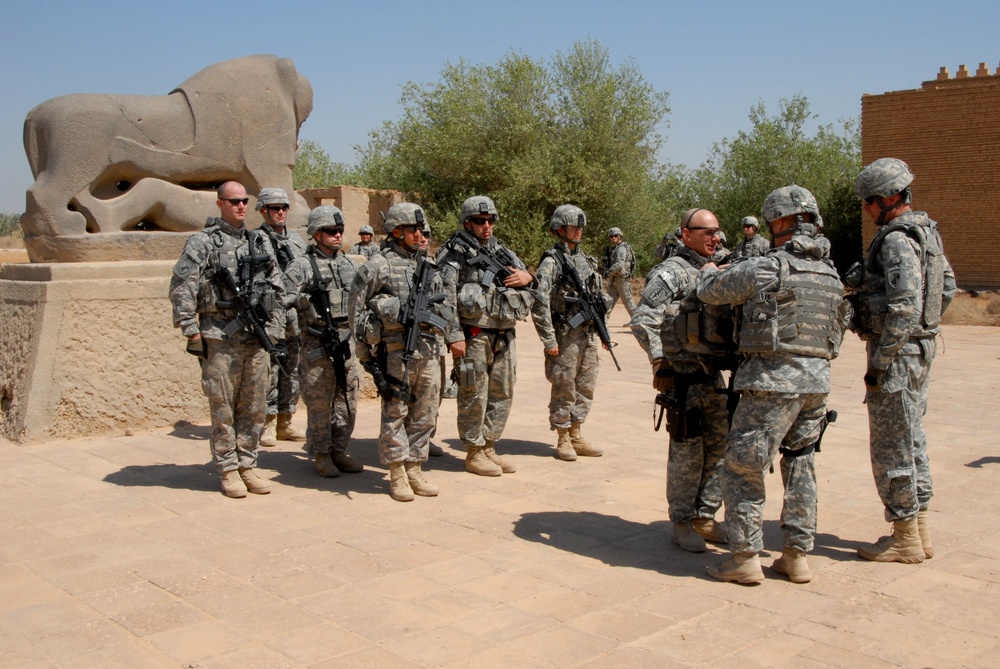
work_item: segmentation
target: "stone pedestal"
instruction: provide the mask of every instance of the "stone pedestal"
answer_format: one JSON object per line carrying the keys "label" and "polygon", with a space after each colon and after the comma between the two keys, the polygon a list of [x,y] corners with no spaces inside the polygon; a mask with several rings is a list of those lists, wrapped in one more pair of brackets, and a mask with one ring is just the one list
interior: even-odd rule
{"label": "stone pedestal", "polygon": [[168,289],[173,261],[144,261],[140,262],[112,262],[0,265],[0,436],[16,441],[108,434],[122,434],[171,425],[182,420],[205,420],[208,405],[200,386],[200,371],[197,359],[185,353],[183,336],[172,325]]}

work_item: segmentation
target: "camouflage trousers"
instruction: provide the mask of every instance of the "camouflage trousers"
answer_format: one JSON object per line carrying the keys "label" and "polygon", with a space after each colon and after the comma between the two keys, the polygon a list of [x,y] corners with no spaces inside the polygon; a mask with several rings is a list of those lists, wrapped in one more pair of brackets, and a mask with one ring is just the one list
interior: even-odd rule
{"label": "camouflage trousers", "polygon": [[621,299],[630,317],[631,317],[636,307],[632,291],[630,282],[627,277],[619,274],[605,284],[606,293],[612,300],[608,311],[610,314],[620,297]]}
{"label": "camouflage trousers", "polygon": [[725,395],[716,392],[716,383],[700,383],[689,386],[684,410],[690,418],[700,414],[700,436],[670,441],[668,458],[666,492],[670,520],[675,523],[686,523],[698,518],[713,518],[722,504],[722,466],[728,442],[729,427]]}
{"label": "camouflage trousers", "polygon": [[354,429],[357,410],[357,398],[359,383],[357,359],[353,356],[345,361],[346,389],[340,387],[337,381],[333,363],[325,353],[308,360],[313,351],[323,351],[320,339],[307,334],[302,334],[302,350],[305,354],[299,368],[303,401],[307,411],[306,442],[303,449],[313,457],[327,453],[342,453],[346,451]]}
{"label": "camouflage trousers", "polygon": [[[925,340],[922,347],[918,344],[904,348],[920,349],[919,352],[897,354],[893,359],[883,376],[881,390],[867,392],[865,401],[867,405],[869,417],[871,463],[877,491],[885,508],[885,519],[889,522],[914,518],[919,510],[926,510],[933,493],[926,439],[921,420],[926,412],[931,365],[936,351],[934,340]],[[869,357],[874,343],[869,343]]]}
{"label": "camouflage trousers", "polygon": [[566,333],[558,340],[559,352],[557,356],[545,355],[545,376],[551,385],[549,408],[550,429],[569,428],[573,424],[585,422],[590,410],[594,396],[599,369],[599,344],[596,336],[590,328],[581,328]]}
{"label": "camouflage trousers", "polygon": [[211,449],[217,469],[221,473],[238,469],[248,469],[256,466],[259,442],[263,432],[265,419],[265,399],[269,377],[269,357],[255,339],[245,344],[213,339],[206,340],[207,356],[202,365],[202,388],[208,398],[212,422]]}
{"label": "camouflage trousers", "polygon": [[495,332],[482,332],[466,340],[466,354],[454,362],[458,369],[457,425],[459,435],[463,443],[481,447],[488,441],[500,440],[510,413],[516,376],[516,356],[515,339]]}
{"label": "camouflage trousers", "polygon": [[[826,411],[826,393],[787,394],[745,390],[741,395],[734,417],[725,458],[723,489],[726,508],[725,517],[730,548],[733,553],[758,553],[763,550],[762,529],[762,514],[765,501],[765,477],[781,446],[792,452],[814,445],[820,435]],[[784,490],[784,497],[780,520],[784,547],[795,548],[808,552],[812,549],[817,520],[817,488],[814,463],[814,452],[794,457],[783,454],[779,463]]]}
{"label": "camouflage trousers", "polygon": [[[423,462],[427,460],[431,436],[436,426],[442,381],[441,368],[441,358],[435,346],[433,354],[420,351],[420,357],[414,357],[409,367],[407,381],[415,400],[408,404],[396,398],[382,399],[381,431],[379,441],[379,455],[381,463],[385,465],[402,462]],[[386,373],[401,380],[403,375],[403,351],[388,352]]]}
{"label": "camouflage trousers", "polygon": [[301,339],[296,336],[286,339],[287,354],[282,364],[287,372],[283,372],[277,363],[272,362],[267,397],[267,415],[284,414],[293,414],[296,410],[300,394],[300,385],[298,369],[300,360]]}

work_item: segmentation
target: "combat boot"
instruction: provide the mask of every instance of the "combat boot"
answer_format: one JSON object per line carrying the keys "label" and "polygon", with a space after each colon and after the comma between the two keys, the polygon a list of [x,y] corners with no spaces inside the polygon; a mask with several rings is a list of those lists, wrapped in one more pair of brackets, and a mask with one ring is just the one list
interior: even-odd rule
{"label": "combat boot", "polygon": [[236,470],[231,470],[221,474],[221,485],[223,493],[228,497],[235,498],[243,498],[247,496],[247,489]]}
{"label": "combat boot", "polygon": [[340,473],[339,468],[335,466],[330,453],[324,453],[315,456],[314,465],[316,473],[323,477],[330,478],[334,478],[338,477]]}
{"label": "combat boot", "polygon": [[465,471],[482,476],[500,476],[503,472],[502,467],[488,458],[484,447],[479,447],[471,444],[467,444],[467,454],[465,464]]}
{"label": "combat boot", "polygon": [[421,462],[406,462],[405,465],[406,474],[408,478],[411,489],[417,495],[431,497],[439,495],[439,488],[425,479],[421,470]]}
{"label": "combat boot", "polygon": [[390,481],[390,494],[394,500],[404,502],[413,501],[414,496],[405,467],[405,462],[389,463]]}
{"label": "combat boot", "polygon": [[806,583],[812,580],[812,577],[806,555],[802,550],[796,548],[784,547],[781,557],[777,558],[772,565],[772,569],[778,573],[786,575],[791,582],[796,583]]}
{"label": "combat boot", "polygon": [[516,468],[509,458],[499,455],[494,448],[494,442],[486,439],[486,445],[484,449],[484,453],[489,460],[501,467],[503,473],[516,473]]}
{"label": "combat boot", "polygon": [[692,523],[686,522],[673,522],[673,539],[676,544],[683,549],[690,552],[706,552],[706,547],[705,540],[694,530]]}
{"label": "combat boot", "polygon": [[603,453],[603,448],[595,446],[582,437],[581,430],[582,423],[574,423],[571,427],[569,433],[573,449],[578,456],[593,457],[600,457]]}
{"label": "combat boot", "polygon": [[934,551],[929,533],[928,522],[928,511],[919,511],[917,517],[918,531],[923,549],[925,559],[931,559],[934,555]]}
{"label": "combat boot", "polygon": [[246,469],[239,469],[239,476],[250,493],[259,494],[269,494],[271,490],[269,482],[257,475],[256,470],[252,468]]}
{"label": "combat boot", "polygon": [[302,442],[306,440],[306,435],[292,425],[292,414],[284,413],[277,414],[276,429],[276,439],[284,441]]}
{"label": "combat boot", "polygon": [[273,447],[277,445],[276,426],[276,416],[272,414],[266,416],[266,420],[263,433],[260,440],[260,446],[267,447]]}
{"label": "combat boot", "polygon": [[758,554],[733,554],[731,558],[720,564],[707,566],[707,571],[709,575],[718,580],[726,582],[732,582],[749,585],[762,583],[765,578],[760,565]]}
{"label": "combat boot", "polygon": [[331,456],[332,462],[338,470],[344,473],[358,473],[362,472],[364,468],[362,464],[353,460],[351,456],[345,452],[340,452],[338,453],[332,453]]}
{"label": "combat boot", "polygon": [[875,544],[866,544],[857,550],[858,555],[867,560],[882,562],[898,562],[908,564],[914,564],[922,562],[925,556],[919,533],[917,517],[905,520],[898,520],[893,523],[893,531],[891,535],[881,537]]}
{"label": "combat boot", "polygon": [[722,525],[713,518],[697,518],[692,521],[692,526],[695,532],[699,535],[706,541],[717,544],[728,544],[725,531]]}
{"label": "combat boot", "polygon": [[561,460],[568,461],[573,461],[577,460],[577,453],[573,447],[568,428],[557,428],[558,437],[556,457]]}

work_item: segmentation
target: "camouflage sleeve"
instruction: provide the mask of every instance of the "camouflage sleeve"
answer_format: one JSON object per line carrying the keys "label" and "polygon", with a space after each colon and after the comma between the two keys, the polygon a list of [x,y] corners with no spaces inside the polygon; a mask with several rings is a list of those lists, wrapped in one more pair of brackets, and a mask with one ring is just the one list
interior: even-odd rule
{"label": "camouflage sleeve", "polygon": [[957,292],[957,286],[954,272],[952,267],[946,257],[944,259],[944,276],[943,295],[941,309],[942,314],[945,312],[953,300]]}
{"label": "camouflage sleeve", "polygon": [[276,340],[284,339],[286,332],[286,317],[284,276],[277,261],[274,247],[267,235],[262,235],[266,252],[274,259],[267,274],[267,280],[273,292],[276,307],[271,311],[266,330],[271,337]]}
{"label": "camouflage sleeve", "polygon": [[369,300],[383,285],[388,268],[387,260],[380,254],[375,256],[359,267],[356,273],[349,293],[348,306],[350,329],[355,334],[357,355],[360,362],[365,362],[376,357],[370,346],[362,337],[357,336],[357,326],[361,313],[366,309]]}
{"label": "camouflage sleeve", "polygon": [[879,369],[886,369],[893,358],[908,341],[911,322],[916,311],[921,308],[922,292],[922,272],[919,255],[919,246],[902,230],[889,233],[884,239],[879,252],[879,262],[885,274],[887,312],[882,334],[878,344],[872,354],[870,364]]}
{"label": "camouflage sleeve", "polygon": [[669,304],[675,300],[688,280],[687,276],[680,277],[676,267],[672,267],[672,263],[663,263],[653,269],[646,277],[646,283],[639,303],[633,313],[630,328],[639,343],[648,355],[650,363],[664,356],[661,333]]}
{"label": "camouflage sleeve", "polygon": [[449,313],[448,326],[444,334],[445,343],[450,344],[465,340],[465,335],[458,317],[457,297],[460,274],[459,265],[453,260],[449,254],[442,258],[438,275],[445,298],[445,304]]}
{"label": "camouflage sleeve", "polygon": [[778,260],[770,256],[742,260],[722,269],[714,268],[703,268],[696,281],[696,293],[698,298],[707,304],[724,305],[740,305],[745,303],[756,294],[772,289],[778,278]]}
{"label": "camouflage sleeve", "polygon": [[286,309],[299,308],[297,303],[301,296],[301,291],[310,277],[311,271],[311,267],[307,259],[303,258],[297,258],[290,263],[287,268],[284,276],[285,298],[284,304]]}
{"label": "camouflage sleeve", "polygon": [[557,271],[557,265],[555,259],[547,256],[540,262],[536,276],[537,284],[536,297],[531,310],[532,319],[537,333],[545,349],[552,349],[558,347],[551,311],[551,294],[554,284],[558,280]]}
{"label": "camouflage sleeve", "polygon": [[198,294],[208,264],[211,251],[203,235],[194,235],[187,240],[181,255],[173,268],[169,291],[169,296],[172,306],[173,326],[181,329],[184,336],[189,337],[199,333],[199,325],[197,315]]}

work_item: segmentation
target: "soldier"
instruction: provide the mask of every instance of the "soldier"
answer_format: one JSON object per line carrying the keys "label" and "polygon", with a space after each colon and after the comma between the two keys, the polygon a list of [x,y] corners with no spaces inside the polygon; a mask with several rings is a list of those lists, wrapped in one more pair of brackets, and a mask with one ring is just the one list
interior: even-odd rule
{"label": "soldier", "polygon": [[746,216],[742,221],[741,225],[744,235],[744,239],[740,241],[734,253],[736,258],[758,257],[766,254],[770,247],[768,241],[765,237],[758,235],[759,223],[757,218],[753,216]]}
{"label": "soldier", "polygon": [[602,284],[595,259],[584,254],[579,247],[587,220],[584,211],[573,205],[565,204],[557,207],[550,220],[549,231],[559,241],[543,255],[536,274],[537,285],[536,300],[531,310],[533,322],[544,347],[545,357],[545,376],[552,386],[549,407],[550,429],[558,432],[557,458],[573,462],[580,456],[596,457],[603,455],[603,449],[583,439],[580,429],[591,409],[599,368],[597,337],[593,325],[587,321],[572,329],[568,323],[581,307],[566,298],[580,297],[564,268],[564,264],[575,267],[587,290],[602,294]]}
{"label": "soldier", "polygon": [[725,232],[720,229],[718,233],[718,241],[715,252],[710,260],[717,265],[723,265],[731,261],[732,252],[725,246],[727,240],[726,237]]}
{"label": "soldier", "polygon": [[412,327],[420,328],[413,351],[405,351],[405,338],[409,331],[402,319],[410,309],[411,291],[415,289],[422,263],[429,263],[427,295],[436,296],[444,290],[434,264],[418,255],[423,240],[424,212],[417,204],[399,203],[390,207],[385,218],[386,241],[381,253],[359,267],[350,295],[349,310],[352,329],[356,334],[358,360],[373,374],[382,396],[382,423],[379,444],[379,460],[390,468],[390,494],[396,501],[412,501],[415,495],[436,496],[439,490],[424,478],[420,465],[427,460],[430,436],[436,424],[441,381],[440,361],[443,331],[457,338],[453,312],[433,298],[425,321],[434,321],[437,326],[421,321],[425,314],[413,314]]}
{"label": "soldier", "polygon": [[619,228],[613,227],[607,232],[611,244],[605,247],[603,262],[603,274],[607,295],[612,299],[608,312],[612,310],[620,297],[631,319],[635,309],[635,302],[632,292],[630,280],[635,267],[635,256],[631,246],[628,242],[624,242],[622,232]]}
{"label": "soldier", "polygon": [[359,230],[360,241],[356,243],[349,249],[348,254],[365,256],[366,260],[371,258],[379,253],[379,247],[373,241],[374,231],[370,225],[363,225]]}
{"label": "soldier", "polygon": [[674,542],[684,550],[703,553],[706,549],[705,540],[725,544],[725,533],[714,517],[722,504],[721,467],[727,444],[728,418],[722,374],[724,347],[706,341],[712,337],[706,331],[702,340],[694,344],[687,338],[689,318],[696,319],[698,335],[708,329],[707,318],[716,319],[712,326],[715,333],[727,325],[732,330],[731,316],[719,308],[700,304],[694,296],[695,281],[700,270],[715,253],[720,231],[717,219],[711,211],[699,208],[685,212],[682,230],[683,242],[676,254],[653,268],[646,277],[646,284],[631,323],[631,329],[648,356],[653,369],[653,386],[662,398],[672,403],[667,478],[667,497]]}
{"label": "soldier", "polygon": [[[291,309],[286,312],[285,347],[286,354],[282,365],[272,364],[272,374],[267,399],[267,418],[261,446],[274,447],[278,439],[290,441],[304,441],[307,436],[294,427],[291,422],[299,397],[299,385],[298,370],[300,346],[300,331],[295,310]],[[306,249],[306,244],[297,232],[288,233],[286,225],[287,216],[290,206],[290,200],[283,188],[262,188],[258,195],[256,208],[264,218],[260,231],[267,235],[275,252],[279,268],[284,274],[292,260],[303,255]]]}
{"label": "soldier", "polygon": [[357,269],[354,261],[340,253],[345,222],[340,210],[332,206],[319,206],[311,211],[308,218],[308,233],[313,242],[302,257],[295,259],[287,269],[285,279],[289,309],[297,309],[305,358],[299,369],[303,397],[307,411],[307,437],[304,449],[313,458],[315,471],[322,477],[337,477],[340,472],[359,473],[364,467],[351,458],[347,450],[354,428],[359,384],[354,342],[348,319],[348,297]]}
{"label": "soldier", "polygon": [[[497,213],[494,202],[486,196],[473,196],[462,202],[460,224],[482,250],[459,241],[457,234],[442,247],[438,256],[447,301],[457,312],[460,338],[450,346],[458,378],[457,417],[458,432],[466,451],[466,471],[483,476],[498,476],[516,471],[515,464],[495,451],[495,444],[501,437],[510,413],[516,376],[515,326],[518,320],[526,320],[534,298],[528,288],[535,280],[517,256],[501,244],[494,235]],[[475,262],[487,253],[504,255],[506,276],[496,273],[490,278],[489,268]]]}
{"label": "soldier", "polygon": [[721,271],[712,262],[705,265],[696,283],[697,298],[709,304],[728,304],[737,308],[739,352],[743,357],[733,383],[740,396],[729,436],[723,481],[728,541],[733,556],[722,564],[707,567],[710,575],[719,580],[748,584],[764,581],[758,554],[762,549],[762,515],[765,499],[764,476],[780,451],[780,470],[785,491],[781,519],[784,551],[771,567],[797,584],[812,580],[806,553],[812,549],[816,530],[817,498],[814,456],[827,421],[826,399],[830,389],[830,360],[837,355],[849,311],[838,275],[829,259],[830,242],[820,234],[823,225],[815,198],[808,190],[794,185],[775,190],[764,200],[763,215],[770,228],[774,249],[764,256],[740,261]]}
{"label": "soldier", "polygon": [[681,228],[677,228],[674,232],[665,234],[662,239],[660,244],[654,251],[654,255],[658,261],[662,261],[670,257],[676,253],[681,243],[682,233]]}
{"label": "soldier", "polygon": [[[221,217],[209,219],[205,229],[189,238],[173,270],[169,294],[173,309],[173,322],[188,339],[187,350],[202,357],[202,386],[209,401],[212,423],[211,450],[221,478],[222,491],[229,497],[245,497],[247,493],[268,494],[271,485],[256,474],[257,455],[265,418],[270,363],[267,352],[284,335],[283,284],[268,238],[264,234],[246,229],[244,223],[249,199],[243,185],[230,181],[219,186],[217,203]],[[258,331],[264,342],[247,326],[254,315],[264,321]],[[237,306],[238,299],[244,299],[251,312],[247,313]]]}
{"label": "soldier", "polygon": [[940,319],[956,293],[955,277],[945,254],[937,225],[925,212],[912,210],[910,184],[915,179],[905,162],[892,158],[880,158],[864,168],[856,180],[855,192],[878,229],[869,246],[863,264],[849,271],[847,283],[856,289],[856,317],[852,327],[867,344],[867,370],[864,377],[870,428],[870,453],[876,487],[885,509],[885,520],[893,524],[892,534],[857,550],[863,559],[884,562],[919,563],[935,554],[927,526],[927,512],[933,489],[922,418],[926,411],[931,364],[936,354],[936,338],[940,331]]}

